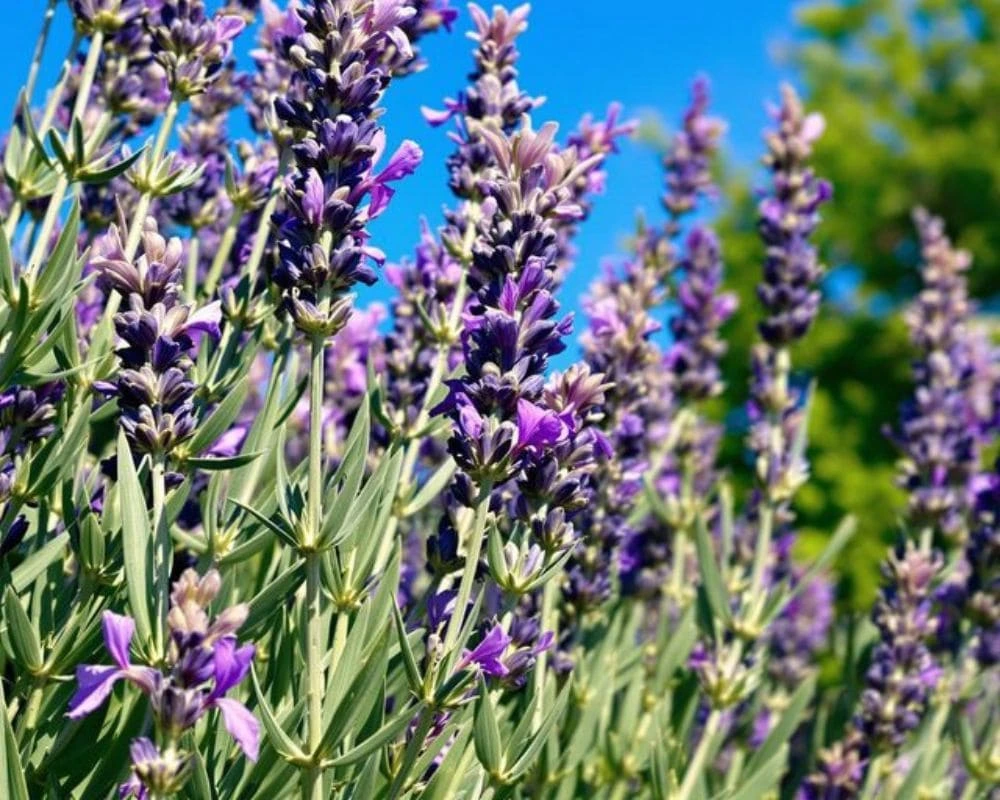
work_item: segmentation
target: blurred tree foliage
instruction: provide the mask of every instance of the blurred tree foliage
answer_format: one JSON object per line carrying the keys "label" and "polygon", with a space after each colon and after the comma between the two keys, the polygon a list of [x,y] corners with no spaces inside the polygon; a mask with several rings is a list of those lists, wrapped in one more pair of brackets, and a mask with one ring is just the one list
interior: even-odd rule
{"label": "blurred tree foliage", "polygon": [[[884,426],[894,424],[900,402],[910,393],[909,349],[898,307],[918,288],[918,254],[909,212],[919,204],[944,217],[952,238],[975,255],[971,289],[986,306],[1000,291],[1000,0],[823,0],[798,9],[791,60],[810,107],[823,111],[828,123],[813,160],[818,173],[835,183],[835,200],[824,208],[819,244],[831,272],[826,284],[828,301],[818,325],[795,354],[795,365],[818,381],[810,425],[813,480],[798,502],[805,555],[829,533],[846,512],[857,515],[860,530],[841,560],[842,602],[854,608],[868,608],[878,581],[877,564],[897,530],[902,498],[893,485],[895,451],[884,435]],[[762,253],[754,231],[754,202],[745,178],[731,177],[726,194],[731,199],[719,222],[730,281],[742,298],[741,311],[729,328],[732,345],[726,364],[731,402],[745,398],[748,357],[757,311],[753,288],[759,276]],[[732,464],[741,458],[741,420],[731,420],[726,456]]]}

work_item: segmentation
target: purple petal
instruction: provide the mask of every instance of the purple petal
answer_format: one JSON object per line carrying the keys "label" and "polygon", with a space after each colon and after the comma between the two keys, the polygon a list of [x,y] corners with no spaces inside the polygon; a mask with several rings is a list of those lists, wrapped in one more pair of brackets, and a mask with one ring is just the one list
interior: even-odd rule
{"label": "purple petal", "polygon": [[241,17],[233,15],[225,15],[219,17],[216,22],[215,34],[216,42],[223,43],[232,41],[245,27],[245,22]]}
{"label": "purple petal", "polygon": [[225,637],[216,643],[213,654],[213,664],[215,685],[211,694],[212,699],[220,697],[242,680],[248,672],[256,649],[252,643],[236,649],[234,637]]}
{"label": "purple petal", "polygon": [[82,665],[77,667],[76,674],[78,689],[71,699],[67,716],[71,719],[78,719],[93,712],[103,704],[112,691],[114,684],[124,676],[121,670],[114,666]]}
{"label": "purple petal", "polygon": [[256,762],[259,754],[260,733],[258,721],[243,704],[235,700],[227,698],[218,698],[213,702],[222,715],[226,729],[251,761]]}
{"label": "purple petal", "polygon": [[118,668],[123,671],[128,670],[131,665],[129,653],[130,645],[135,632],[135,623],[132,618],[109,611],[105,611],[102,616],[102,629],[105,646]]}
{"label": "purple petal", "polygon": [[566,427],[555,412],[545,409],[522,398],[518,401],[517,408],[518,440],[518,448],[540,448],[557,443],[566,433]]}
{"label": "purple petal", "polygon": [[376,183],[386,183],[399,180],[413,173],[422,161],[423,152],[419,145],[411,140],[405,140],[390,158],[388,164],[376,177]]}
{"label": "purple petal", "polygon": [[386,185],[380,183],[376,183],[371,187],[370,194],[370,201],[368,211],[368,215],[369,219],[373,220],[380,216],[388,207],[391,199],[395,193],[394,189]]}
{"label": "purple petal", "polygon": [[185,332],[192,336],[192,340],[197,344],[199,337],[192,334],[205,334],[217,341],[221,335],[220,325],[221,321],[221,306],[218,300],[192,312],[185,325]]}

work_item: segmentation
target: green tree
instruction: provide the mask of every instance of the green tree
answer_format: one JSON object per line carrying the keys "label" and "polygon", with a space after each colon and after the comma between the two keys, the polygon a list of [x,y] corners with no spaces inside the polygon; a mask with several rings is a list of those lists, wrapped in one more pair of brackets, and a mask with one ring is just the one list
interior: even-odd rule
{"label": "green tree", "polygon": [[[797,11],[795,45],[788,54],[811,107],[823,111],[828,123],[813,160],[818,173],[834,181],[835,199],[824,208],[819,244],[831,271],[826,308],[816,328],[795,355],[795,365],[818,381],[810,425],[813,480],[798,502],[805,551],[818,544],[846,512],[858,516],[859,532],[840,562],[844,603],[866,609],[877,583],[877,563],[896,532],[903,499],[893,484],[896,454],[883,429],[895,422],[900,402],[910,393],[909,349],[898,307],[918,289],[917,250],[910,214],[914,206],[923,205],[945,218],[954,241],[974,254],[971,290],[986,304],[1000,292],[1000,116],[1000,4],[997,0],[821,0]],[[730,203],[719,222],[730,281],[743,300],[740,312],[729,328],[732,345],[726,364],[731,401],[745,396],[748,355],[757,309],[753,291],[763,256],[753,228],[754,202],[743,177],[729,181]],[[732,436],[726,453],[731,462],[740,459],[739,436]],[[739,432],[739,419],[729,429]]]}

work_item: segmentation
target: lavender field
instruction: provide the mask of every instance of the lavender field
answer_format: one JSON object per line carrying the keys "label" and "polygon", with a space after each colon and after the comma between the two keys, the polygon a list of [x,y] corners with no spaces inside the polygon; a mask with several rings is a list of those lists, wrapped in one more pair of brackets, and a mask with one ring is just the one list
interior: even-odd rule
{"label": "lavender field", "polygon": [[[1000,799],[1000,350],[994,340],[1000,280],[1000,104],[999,8],[993,0],[819,2],[800,11],[789,80],[756,99],[764,128],[756,172],[735,164],[708,76],[691,73],[684,113],[662,125],[616,102],[566,129],[546,117],[545,74],[522,75],[519,50],[533,13],[528,6],[460,7],[443,0],[37,0],[38,41],[7,41],[6,63],[30,64],[2,140],[0,272],[0,800],[138,798],[690,800]],[[586,253],[582,235],[615,175],[617,155],[643,142],[660,187],[614,253]],[[421,142],[402,138],[386,120],[397,87],[441,66],[430,54],[434,39],[467,35],[468,56],[449,97],[425,97]],[[445,209],[428,202],[406,258],[388,258],[379,231],[417,169],[432,169],[451,194]],[[423,164],[425,145],[447,141],[446,163]]]}

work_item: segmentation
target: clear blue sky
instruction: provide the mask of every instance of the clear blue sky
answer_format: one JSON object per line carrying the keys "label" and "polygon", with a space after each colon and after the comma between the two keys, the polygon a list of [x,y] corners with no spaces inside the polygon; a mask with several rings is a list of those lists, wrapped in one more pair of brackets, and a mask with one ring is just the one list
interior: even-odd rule
{"label": "clear blue sky", "polygon": [[[789,78],[772,55],[791,34],[793,0],[698,0],[634,0],[618,3],[595,0],[535,0],[528,30],[521,38],[521,84],[529,93],[547,96],[547,103],[535,112],[535,123],[555,119],[566,133],[587,110],[601,115],[611,100],[621,101],[628,116],[654,112],[672,127],[686,104],[690,81],[701,72],[711,78],[715,112],[728,120],[727,150],[736,161],[751,166],[760,149],[760,133],[767,121],[763,104],[776,97],[779,81]],[[464,35],[470,23],[462,3],[451,0],[462,12],[454,33],[431,36],[420,44],[430,67],[421,74],[393,83],[386,96],[386,125],[391,148],[405,137],[419,140],[427,155],[418,173],[401,184],[389,212],[376,223],[375,240],[394,260],[411,251],[422,214],[437,225],[442,206],[450,201],[443,162],[451,148],[444,128],[430,129],[420,117],[420,105],[440,107],[440,100],[462,88],[471,63],[471,43]],[[632,230],[637,208],[644,208],[651,218],[658,218],[661,174],[655,157],[642,145],[628,143],[609,164],[608,188],[578,239],[580,258],[564,289],[564,306],[578,311],[578,299],[607,255],[614,255],[623,237]],[[0,108],[11,108],[25,78],[45,3],[41,0],[3,0],[4,48],[0,73]],[[51,80],[70,37],[69,13],[63,5],[57,16],[40,86]],[[362,299],[387,296],[383,284],[365,292]]]}

